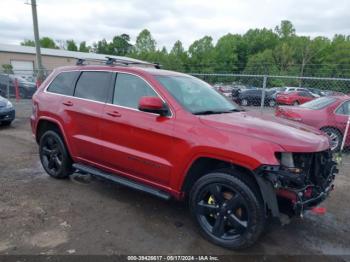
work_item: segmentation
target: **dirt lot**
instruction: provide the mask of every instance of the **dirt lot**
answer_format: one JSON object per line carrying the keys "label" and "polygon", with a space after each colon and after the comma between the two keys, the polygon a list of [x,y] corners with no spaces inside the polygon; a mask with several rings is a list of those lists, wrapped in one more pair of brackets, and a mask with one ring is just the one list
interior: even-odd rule
{"label": "dirt lot", "polygon": [[[75,179],[65,180],[55,180],[45,174],[39,162],[37,146],[32,137],[29,124],[29,116],[31,109],[29,101],[16,103],[17,117],[11,128],[0,127],[0,254],[214,254],[234,254],[234,252],[212,245],[202,238],[189,218],[188,212],[184,204],[171,201],[167,202],[127,188],[95,180],[79,181]],[[350,196],[350,156],[345,158],[336,182],[336,189],[323,205],[328,211],[325,215],[319,216],[309,213],[302,219],[296,219],[286,226],[270,225],[256,245],[242,253],[257,254],[282,254],[286,255],[303,254],[325,254],[350,255],[350,210],[349,206]]]}

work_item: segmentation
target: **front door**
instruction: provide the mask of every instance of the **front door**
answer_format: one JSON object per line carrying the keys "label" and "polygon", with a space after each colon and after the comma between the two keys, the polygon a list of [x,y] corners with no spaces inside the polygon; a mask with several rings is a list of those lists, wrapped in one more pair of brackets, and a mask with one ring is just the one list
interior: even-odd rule
{"label": "front door", "polygon": [[115,88],[112,101],[105,106],[103,114],[103,122],[101,126],[101,133],[103,140],[103,157],[105,165],[117,172],[146,181],[152,181],[158,184],[164,185],[168,185],[170,181],[170,173],[172,165],[169,158],[169,151],[173,146],[173,119],[171,115],[167,116],[160,116],[156,114],[144,112],[138,110],[138,104],[141,97],[146,96],[159,96],[155,91],[145,80],[138,76],[126,73],[118,73],[115,82]]}

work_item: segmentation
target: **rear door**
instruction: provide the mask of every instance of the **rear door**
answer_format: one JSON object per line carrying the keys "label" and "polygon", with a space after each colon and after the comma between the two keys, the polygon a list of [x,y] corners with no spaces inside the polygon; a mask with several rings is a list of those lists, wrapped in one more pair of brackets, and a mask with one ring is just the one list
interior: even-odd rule
{"label": "rear door", "polygon": [[160,116],[156,114],[139,111],[138,106],[139,101],[142,96],[159,96],[149,83],[140,77],[132,74],[124,73],[118,73],[116,79],[114,92],[111,103],[106,105],[103,112],[103,122],[101,126],[103,145],[104,165],[116,172],[144,180],[152,181],[162,185],[168,185],[170,181],[170,173],[172,165],[169,158],[170,151],[173,146],[173,116]]}
{"label": "rear door", "polygon": [[102,113],[105,105],[108,94],[112,87],[112,77],[113,73],[101,71],[82,71],[75,85],[74,96],[64,97],[61,102],[64,112],[65,124],[70,141],[72,155],[81,160],[93,164],[98,163],[102,161],[101,148],[100,126]]}

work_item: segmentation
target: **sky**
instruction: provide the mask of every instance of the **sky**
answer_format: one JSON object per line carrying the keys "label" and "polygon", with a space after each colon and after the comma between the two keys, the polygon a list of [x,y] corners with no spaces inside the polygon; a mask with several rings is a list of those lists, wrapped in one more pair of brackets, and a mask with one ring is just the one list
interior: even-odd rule
{"label": "sky", "polygon": [[[289,20],[294,24],[297,34],[302,35],[331,37],[335,34],[341,34],[350,35],[350,0],[217,0],[213,1],[205,0],[37,0],[37,5],[40,37],[47,36],[57,40],[73,39],[77,42],[86,41],[90,44],[103,38],[110,40],[116,35],[125,33],[130,35],[132,42],[135,42],[138,33],[145,28],[149,29],[157,42],[159,48],[166,46],[169,50],[176,40],[181,40],[186,48],[194,41],[206,35],[212,36],[215,41],[222,36],[228,33],[237,33],[242,34],[252,28],[274,28],[283,20]],[[27,4],[29,0],[0,0],[0,43],[18,44],[25,39],[33,39],[33,32],[31,10],[31,6]]]}

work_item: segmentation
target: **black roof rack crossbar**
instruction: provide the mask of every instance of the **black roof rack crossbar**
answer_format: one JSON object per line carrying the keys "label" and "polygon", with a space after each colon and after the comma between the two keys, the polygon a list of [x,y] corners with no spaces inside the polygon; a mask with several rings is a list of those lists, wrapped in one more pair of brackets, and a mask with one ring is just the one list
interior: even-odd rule
{"label": "black roof rack crossbar", "polygon": [[133,61],[111,57],[106,57],[106,59],[100,59],[80,58],[76,58],[77,60],[76,65],[84,65],[86,60],[87,61],[98,62],[102,64],[102,63],[108,65],[122,65],[126,66],[131,65],[146,65],[153,66],[157,69],[160,69],[160,64],[158,63],[152,63],[140,61]]}

